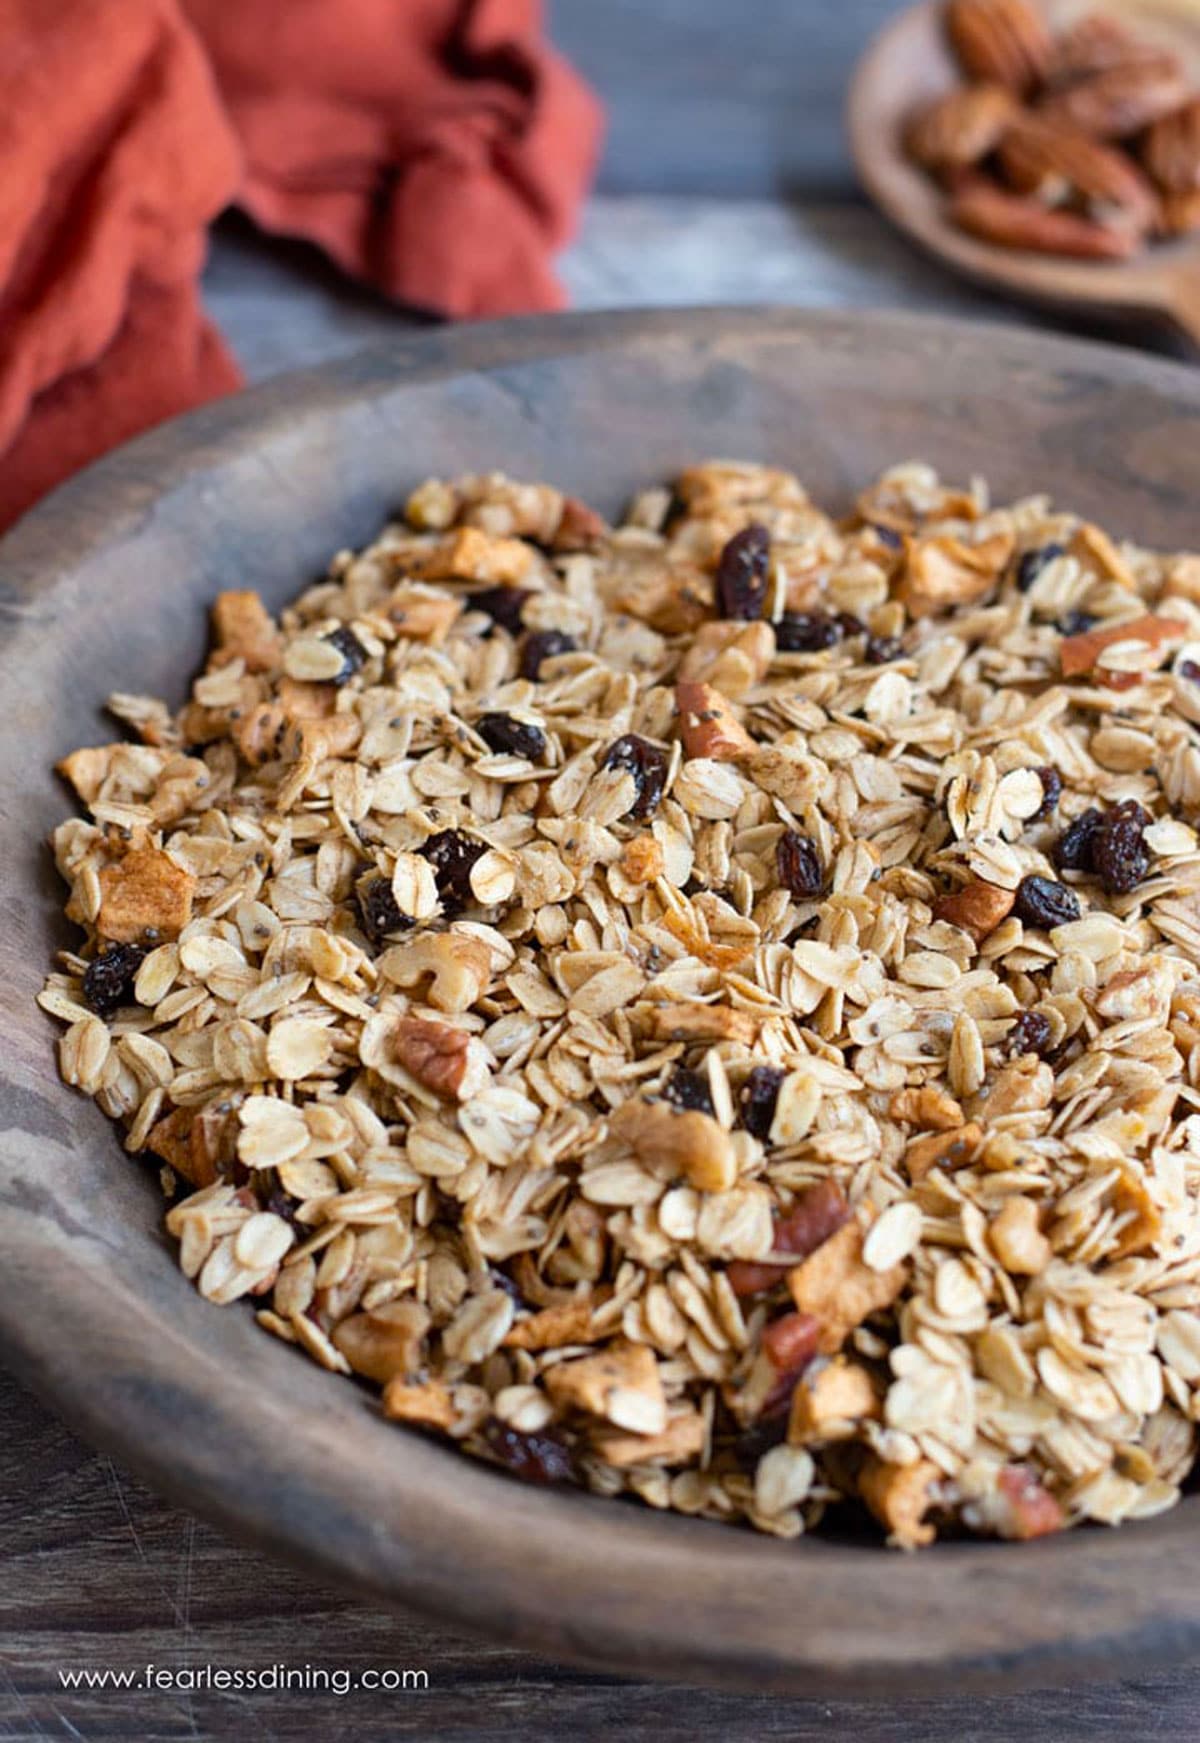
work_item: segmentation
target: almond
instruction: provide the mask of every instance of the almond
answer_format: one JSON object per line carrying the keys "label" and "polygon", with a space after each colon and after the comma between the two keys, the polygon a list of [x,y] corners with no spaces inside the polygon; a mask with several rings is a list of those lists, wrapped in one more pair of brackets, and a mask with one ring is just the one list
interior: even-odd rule
{"label": "almond", "polygon": [[1160,119],[1151,126],[1142,144],[1142,159],[1157,183],[1167,194],[1184,195],[1200,192],[1200,96],[1181,109]]}
{"label": "almond", "polygon": [[738,721],[725,697],[712,684],[687,679],[676,684],[675,698],[680,718],[680,733],[687,758],[702,757],[717,761],[735,761],[753,752],[756,747],[755,742]]}
{"label": "almond", "polygon": [[1027,0],[951,0],[946,13],[946,26],[950,41],[963,68],[974,79],[995,81],[1020,94],[1026,94],[1041,81],[1052,57],[1052,40],[1041,15]]}
{"label": "almond", "polygon": [[1015,903],[1015,892],[977,878],[971,883],[937,901],[934,906],[934,917],[968,932],[978,945],[1008,916]]}
{"label": "almond", "polygon": [[1153,648],[1159,648],[1174,639],[1182,638],[1187,632],[1187,626],[1180,620],[1146,614],[1099,629],[1093,629],[1063,639],[1060,645],[1060,660],[1063,677],[1070,677],[1092,672],[1102,652],[1110,646],[1123,642],[1142,642]]}
{"label": "almond", "polygon": [[1170,54],[1157,54],[1134,61],[1128,61],[1081,79],[1045,99],[1038,111],[1045,120],[1077,129],[1100,138],[1126,138],[1144,129],[1184,104],[1190,96],[1189,84],[1180,63]]}
{"label": "almond", "polygon": [[985,241],[1012,248],[1089,259],[1121,260],[1129,258],[1138,248],[1138,238],[1129,228],[1101,223],[1069,212],[1048,209],[1036,201],[1007,192],[981,177],[973,177],[952,199],[949,211],[953,223]]}
{"label": "almond", "polygon": [[939,173],[971,166],[995,149],[1018,110],[1012,91],[1000,83],[967,86],[946,93],[921,110],[909,128],[906,145],[911,156],[926,169]]}

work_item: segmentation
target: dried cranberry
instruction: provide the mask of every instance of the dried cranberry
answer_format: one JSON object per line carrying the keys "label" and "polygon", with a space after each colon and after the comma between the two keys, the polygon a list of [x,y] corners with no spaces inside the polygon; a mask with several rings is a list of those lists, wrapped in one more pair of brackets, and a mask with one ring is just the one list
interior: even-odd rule
{"label": "dried cranberry", "polygon": [[1029,875],[1022,879],[1017,889],[1014,910],[1017,917],[1027,925],[1048,929],[1080,919],[1081,911],[1078,899],[1072,890],[1059,882],[1035,875]]}
{"label": "dried cranberry", "polygon": [[666,781],[668,760],[665,752],[637,734],[628,734],[615,741],[604,755],[602,768],[626,771],[633,776],[638,795],[626,815],[633,820],[644,820],[652,814],[660,802]]}
{"label": "dried cranberry", "polygon": [[1096,625],[1100,620],[1098,616],[1076,608],[1067,612],[1057,623],[1057,627],[1064,638],[1085,633]]}
{"label": "dried cranberry", "polygon": [[1105,821],[1103,815],[1097,808],[1090,808],[1068,826],[1054,847],[1053,854],[1054,863],[1060,871],[1074,870],[1088,872],[1095,871],[1094,850],[1096,838]]}
{"label": "dried cranberry", "polygon": [[486,850],[483,844],[474,840],[457,830],[449,829],[428,838],[418,851],[432,864],[444,913],[451,918],[474,900],[470,883],[470,871]]}
{"label": "dried cranberry", "polygon": [[539,681],[542,663],[546,660],[578,650],[578,642],[574,637],[564,632],[549,630],[527,634],[522,645],[519,670],[522,677],[531,681]]}
{"label": "dried cranberry", "polygon": [[[1144,825],[1140,817],[1119,806],[1106,817],[1103,825],[1096,835],[1093,851],[1094,866],[1107,892],[1114,895],[1128,894],[1145,877],[1149,869],[1150,857],[1143,838]],[[1144,817],[1141,807],[1135,805],[1133,809]]]}
{"label": "dried cranberry", "polygon": [[331,681],[335,686],[341,687],[362,668],[368,657],[366,650],[350,628],[343,625],[323,638],[343,655],[343,666]]}
{"label": "dried cranberry", "polygon": [[388,935],[412,928],[414,921],[402,913],[395,900],[390,880],[381,874],[367,880],[359,886],[356,893],[358,905],[364,928],[371,940],[377,944]]}
{"label": "dried cranberry", "polygon": [[1044,1059],[1049,1049],[1052,1031],[1049,1019],[1038,1011],[1025,1011],[1016,1018],[1005,1036],[1005,1050],[1012,1057],[1034,1054]]}
{"label": "dried cranberry", "polygon": [[1056,809],[1062,790],[1063,784],[1060,774],[1053,766],[1045,765],[1036,770],[1042,785],[1043,799],[1041,804],[1031,820],[1035,822],[1048,817]]}
{"label": "dried cranberry", "polygon": [[804,899],[819,895],[824,887],[825,873],[816,845],[810,837],[793,830],[787,830],[777,843],[776,858],[777,870],[780,881],[795,898]]}
{"label": "dried cranberry", "polygon": [[776,647],[779,652],[815,652],[837,645],[847,632],[837,616],[825,612],[786,613],[775,626]]}
{"label": "dried cranberry", "polygon": [[1065,547],[1058,543],[1051,542],[1043,546],[1023,553],[1017,564],[1016,575],[1016,582],[1019,592],[1026,593],[1031,589],[1043,569],[1051,562],[1065,554]]}
{"label": "dried cranberry", "polygon": [[563,1440],[551,1433],[522,1433],[493,1418],[483,1429],[483,1439],[499,1463],[521,1479],[540,1484],[570,1483],[576,1481],[576,1471],[571,1451]]}
{"label": "dried cranberry", "polygon": [[475,723],[477,731],[493,751],[511,754],[535,762],[540,761],[546,750],[546,738],[540,728],[502,713],[490,713],[482,716]]}
{"label": "dried cranberry", "polygon": [[127,943],[112,946],[88,965],[83,978],[83,997],[92,1010],[102,1016],[107,1016],[132,998],[134,981],[146,953],[139,945]]}
{"label": "dried cranberry", "polygon": [[753,1068],[741,1086],[739,1097],[742,1125],[752,1135],[766,1142],[774,1119],[780,1087],[786,1074],[780,1069],[769,1066],[758,1066]]}
{"label": "dried cranberry", "polygon": [[482,611],[492,619],[493,624],[502,628],[515,638],[522,632],[522,610],[526,600],[531,597],[531,590],[505,585],[500,585],[469,594],[466,603],[469,609]]}
{"label": "dried cranberry", "polygon": [[902,657],[904,651],[902,641],[897,637],[883,637],[872,634],[868,636],[864,650],[864,661],[872,665],[888,664]]}
{"label": "dried cranberry", "polygon": [[770,551],[770,537],[766,528],[757,523],[752,523],[730,538],[721,552],[716,573],[716,592],[719,615],[726,619],[749,620],[760,618],[766,593]]}
{"label": "dried cranberry", "polygon": [[677,1066],[663,1087],[663,1099],[681,1111],[699,1111],[711,1116],[715,1113],[707,1074]]}

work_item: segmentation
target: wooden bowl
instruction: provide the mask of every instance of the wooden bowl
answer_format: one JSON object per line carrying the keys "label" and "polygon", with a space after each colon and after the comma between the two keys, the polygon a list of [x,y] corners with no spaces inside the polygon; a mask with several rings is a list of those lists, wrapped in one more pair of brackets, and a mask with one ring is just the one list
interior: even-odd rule
{"label": "wooden bowl", "polygon": [[10,1365],[82,1433],[161,1489],[243,1539],[380,1600],[410,1603],[559,1657],[585,1658],[619,1671],[832,1695],[962,1690],[1142,1668],[1200,1645],[1200,1498],[1155,1521],[1028,1544],[951,1543],[913,1557],[819,1538],[788,1543],[576,1493],[535,1490],[382,1420],[368,1391],[321,1370],[256,1327],[249,1311],[210,1306],[183,1280],[161,1229],[162,1204],[153,1170],[128,1157],[97,1108],[57,1080],[54,1025],[33,1004],[53,946],[67,935],[45,835],[72,807],[50,771],[60,753],[113,735],[99,708],[110,689],[140,687],[179,701],[205,647],[207,603],[222,585],[256,587],[276,606],[295,593],[339,546],[364,540],[423,475],[495,467],[554,481],[615,512],[633,487],[705,455],[760,457],[795,467],[822,501],[843,505],[882,466],[918,454],[956,478],[985,473],[999,496],[1047,490],[1118,533],[1165,546],[1200,545],[1200,375],[1096,346],[914,318],[753,310],[570,317],[428,333],[222,402],[140,439],[68,485],[24,521],[1,550],[6,729],[0,760],[0,1098],[6,1131],[0,1189],[0,1339]]}
{"label": "wooden bowl", "polygon": [[[847,118],[851,149],[864,188],[889,219],[920,246],[972,280],[994,287],[1015,297],[1066,310],[1086,310],[1105,319],[1163,323],[1200,347],[1200,236],[1153,244],[1128,263],[1091,262],[997,246],[975,238],[948,220],[945,194],[927,173],[909,159],[903,147],[904,128],[923,104],[964,80],[946,42],[943,27],[944,0],[923,0],[891,21],[876,38],[856,68],[849,95]],[[1127,23],[1142,38],[1169,48],[1183,60],[1200,91],[1200,12],[1179,0],[1140,0],[1136,7],[1126,1]],[[1081,0],[1056,0],[1045,8],[1056,26],[1094,8]]]}

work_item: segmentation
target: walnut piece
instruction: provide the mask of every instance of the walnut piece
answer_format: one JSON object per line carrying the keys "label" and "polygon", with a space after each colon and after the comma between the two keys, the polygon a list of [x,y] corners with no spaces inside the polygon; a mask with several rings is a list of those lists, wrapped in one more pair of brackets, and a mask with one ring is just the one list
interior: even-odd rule
{"label": "walnut piece", "polygon": [[490,1078],[486,1051],[478,1041],[457,1028],[414,1016],[403,1016],[397,1024],[393,1036],[393,1057],[412,1077],[439,1096],[465,1101],[484,1090]]}
{"label": "walnut piece", "polygon": [[852,1437],[862,1421],[879,1419],[882,1407],[871,1373],[861,1364],[838,1355],[830,1361],[810,1366],[797,1383],[793,1394],[787,1434],[788,1442],[801,1445],[816,1441],[828,1441]]}
{"label": "walnut piece", "polygon": [[450,1014],[468,1011],[486,991],[491,977],[491,952],[481,939],[462,934],[425,931],[410,941],[389,948],[378,960],[379,971],[386,979],[403,988],[410,988],[430,977],[429,1001],[434,1007]]}
{"label": "walnut piece", "polygon": [[711,1116],[695,1110],[677,1112],[664,1102],[626,1101],[609,1120],[610,1133],[628,1142],[641,1161],[669,1169],[700,1191],[726,1192],[738,1178],[736,1156],[730,1135]]}
{"label": "walnut piece", "polygon": [[887,1529],[890,1541],[899,1548],[912,1549],[931,1543],[935,1535],[933,1526],[925,1522],[925,1517],[934,1501],[933,1490],[941,1475],[936,1465],[925,1458],[907,1466],[891,1463],[871,1454],[862,1470],[859,1479],[860,1493],[868,1508]]}

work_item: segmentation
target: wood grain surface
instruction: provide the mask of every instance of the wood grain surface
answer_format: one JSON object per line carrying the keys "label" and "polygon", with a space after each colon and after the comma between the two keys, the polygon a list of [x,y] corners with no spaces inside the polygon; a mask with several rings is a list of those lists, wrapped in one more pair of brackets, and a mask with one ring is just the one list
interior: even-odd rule
{"label": "wood grain surface", "polygon": [[[0,1460],[0,1737],[15,1743],[61,1738],[90,1743],[182,1743],[217,1737],[245,1743],[321,1743],[344,1732],[365,1743],[394,1738],[514,1739],[526,1743],[569,1737],[580,1743],[616,1738],[773,1740],[809,1743],[840,1736],[871,1743],[1105,1743],[1120,1737],[1164,1743],[1194,1743],[1200,1727],[1200,1691],[1192,1672],[1159,1673],[1091,1689],[898,1703],[798,1701],[625,1680],[571,1668],[363,1604],[251,1552],[233,1549],[215,1530],[165,1502],[75,1438],[12,1380],[0,1376],[0,1416],[6,1429]],[[425,1670],[430,1684],[425,1692],[265,1692],[68,1690],[59,1672],[214,1666],[264,1670],[278,1663],[346,1671]]]}

